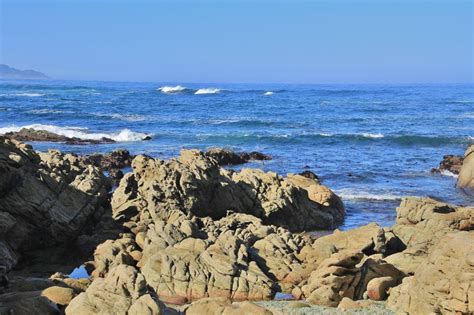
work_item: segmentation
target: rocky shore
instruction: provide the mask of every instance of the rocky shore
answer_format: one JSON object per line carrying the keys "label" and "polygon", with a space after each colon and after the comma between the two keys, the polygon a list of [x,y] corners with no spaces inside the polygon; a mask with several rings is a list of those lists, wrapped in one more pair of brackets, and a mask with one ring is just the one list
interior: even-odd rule
{"label": "rocky shore", "polygon": [[[0,136],[0,262],[0,314],[298,314],[346,312],[427,314],[432,313],[472,314],[474,310],[474,208],[447,204],[428,198],[404,198],[397,209],[396,223],[391,227],[381,227],[374,223],[349,231],[336,230],[331,234],[314,239],[306,231],[335,229],[344,220],[345,209],[342,201],[331,189],[321,184],[314,173],[280,175],[247,168],[236,171],[222,167],[255,159],[266,160],[266,155],[232,153],[215,149],[211,151],[183,150],[178,158],[161,160],[142,155],[132,156],[126,151],[82,157],[57,151],[35,152],[30,145]],[[460,171],[460,180],[467,192],[473,177],[468,181],[473,166],[469,152]],[[67,275],[78,265],[83,265],[90,275],[78,279]],[[131,171],[115,177],[116,189],[113,179],[104,175],[103,171],[120,170],[131,166]],[[272,301],[281,296],[295,301]]]}

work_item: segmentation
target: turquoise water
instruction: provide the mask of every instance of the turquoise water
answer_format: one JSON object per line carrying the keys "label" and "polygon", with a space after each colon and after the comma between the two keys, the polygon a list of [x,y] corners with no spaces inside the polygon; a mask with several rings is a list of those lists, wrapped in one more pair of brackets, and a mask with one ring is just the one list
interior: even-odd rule
{"label": "turquoise water", "polygon": [[[55,143],[33,143],[36,149],[58,148],[79,153],[105,152],[118,148],[127,148],[133,153],[145,153],[162,159],[177,155],[181,148],[229,147],[235,150],[258,150],[272,155],[275,160],[246,164],[283,174],[310,169],[319,175],[325,184],[335,190],[343,199],[349,214],[341,228],[347,229],[375,221],[383,225],[391,225],[395,217],[395,209],[401,196],[430,196],[446,201],[461,204],[473,204],[474,202],[454,188],[456,179],[448,174],[431,174],[429,169],[436,167],[444,154],[462,154],[469,143],[474,143],[474,85],[266,85],[210,84],[178,84],[53,81],[0,81],[0,134],[30,125],[70,136],[89,138],[110,137],[120,142],[108,145],[69,146]],[[140,141],[146,135],[152,135],[152,141]]]}

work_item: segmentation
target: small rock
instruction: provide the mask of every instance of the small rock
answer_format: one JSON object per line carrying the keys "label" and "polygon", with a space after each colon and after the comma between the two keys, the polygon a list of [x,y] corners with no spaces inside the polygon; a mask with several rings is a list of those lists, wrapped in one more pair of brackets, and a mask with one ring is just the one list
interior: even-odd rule
{"label": "small rock", "polygon": [[369,281],[367,285],[367,293],[368,297],[372,300],[378,301],[385,300],[387,296],[387,293],[388,289],[392,287],[397,285],[398,283],[394,278],[390,276],[385,276],[387,277],[383,277],[375,278]]}
{"label": "small rock", "polygon": [[64,287],[57,286],[53,286],[43,290],[41,295],[46,297],[53,302],[60,305],[68,305],[70,302],[76,295],[73,289]]}
{"label": "small rock", "polygon": [[362,308],[367,307],[374,303],[373,301],[367,300],[363,300],[353,301],[352,299],[345,297],[344,297],[339,304],[338,307],[339,310],[343,310],[344,311],[352,309]]}

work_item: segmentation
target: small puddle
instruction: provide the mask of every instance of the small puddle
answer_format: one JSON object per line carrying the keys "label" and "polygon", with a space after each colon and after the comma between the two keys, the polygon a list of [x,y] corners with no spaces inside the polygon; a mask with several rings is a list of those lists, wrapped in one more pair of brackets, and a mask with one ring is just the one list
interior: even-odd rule
{"label": "small puddle", "polygon": [[70,278],[74,279],[78,279],[89,278],[90,276],[87,271],[83,265],[81,265],[73,270],[69,275]]}
{"label": "small puddle", "polygon": [[277,292],[274,297],[275,302],[276,301],[287,300],[294,300],[294,296],[290,293]]}

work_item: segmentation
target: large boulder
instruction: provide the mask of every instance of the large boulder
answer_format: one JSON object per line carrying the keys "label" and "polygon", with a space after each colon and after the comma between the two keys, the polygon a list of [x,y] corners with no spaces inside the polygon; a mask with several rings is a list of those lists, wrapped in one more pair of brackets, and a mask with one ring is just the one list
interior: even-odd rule
{"label": "large boulder", "polygon": [[65,243],[76,238],[88,221],[93,217],[100,215],[103,206],[108,197],[109,182],[98,168],[82,164],[74,155],[61,153],[57,151],[39,154],[32,150],[30,145],[0,137],[0,171],[2,175],[0,179],[0,254],[0,278],[16,264],[20,254],[32,249],[39,249]]}
{"label": "large boulder", "polygon": [[391,284],[391,286],[399,285],[405,274],[392,265],[377,257],[367,257],[361,252],[354,250],[343,250],[332,255],[323,261],[317,269],[312,272],[307,282],[302,288],[304,295],[309,302],[315,304],[335,307],[345,297],[355,300],[362,299],[367,290],[369,284],[371,280],[382,277],[390,277],[395,280]]}
{"label": "large boulder", "polygon": [[133,162],[133,174],[123,178],[112,200],[112,204],[115,215],[127,212],[140,212],[145,208],[154,217],[166,218],[174,209],[184,213],[201,217],[208,216],[217,219],[224,217],[228,210],[241,213],[248,213],[262,219],[264,224],[271,224],[284,227],[294,231],[333,228],[342,221],[345,213],[343,205],[339,198],[326,187],[313,180],[299,176],[305,179],[305,186],[300,186],[297,181],[290,178],[284,178],[274,173],[251,169],[244,169],[239,172],[222,169],[215,160],[196,150],[182,150],[180,158],[167,161],[155,160],[145,156],[137,156]]}
{"label": "large boulder", "polygon": [[70,302],[66,309],[66,314],[72,314],[76,315],[87,314],[121,314],[126,315],[137,314],[147,314],[154,315],[163,314],[165,307],[148,289],[147,285],[143,276],[136,268],[128,265],[118,265],[110,270],[105,278],[96,278],[85,292],[81,293]]}
{"label": "large boulder", "polygon": [[465,231],[447,234],[440,239],[428,256],[416,269],[413,276],[404,279],[401,285],[391,290],[387,305],[397,313],[420,314],[474,314],[474,231]]}
{"label": "large boulder", "polygon": [[299,256],[305,263],[316,267],[325,259],[330,257],[334,252],[344,250],[353,250],[361,252],[367,255],[380,254],[386,256],[404,250],[405,246],[402,242],[390,229],[382,227],[375,223],[371,223],[364,226],[354,229],[346,231],[341,231],[337,229],[331,234],[320,237],[315,240],[311,247],[304,248]]}
{"label": "large boulder", "polygon": [[388,256],[385,260],[395,265],[401,270],[408,274],[413,274],[418,265],[427,257],[433,245],[437,244],[440,238],[444,237],[447,233],[455,231],[468,231],[474,229],[474,208],[470,207],[463,207],[451,205],[428,198],[421,198],[409,197],[402,200],[400,205],[397,209],[397,217],[395,225],[392,228],[393,231],[407,247],[405,251]]}
{"label": "large boulder", "polygon": [[459,176],[457,182],[457,187],[464,190],[467,194],[474,195],[474,145],[469,146],[464,155],[463,163],[459,172]]}
{"label": "large boulder", "polygon": [[250,259],[248,246],[230,233],[223,233],[213,244],[201,239],[188,238],[153,255],[148,259],[141,269],[148,283],[163,301],[179,304],[206,297],[220,297],[231,298],[235,300],[261,300],[270,299],[275,292],[274,283],[261,269],[256,262]]}

